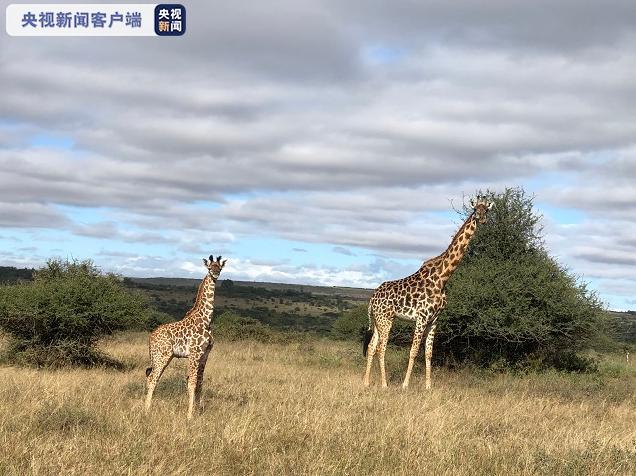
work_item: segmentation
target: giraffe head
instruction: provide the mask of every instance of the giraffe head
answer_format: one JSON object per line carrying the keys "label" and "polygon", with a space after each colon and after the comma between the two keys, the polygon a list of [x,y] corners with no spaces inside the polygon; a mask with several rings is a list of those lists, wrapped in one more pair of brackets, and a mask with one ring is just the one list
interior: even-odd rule
{"label": "giraffe head", "polygon": [[485,196],[478,195],[476,200],[471,198],[470,204],[474,211],[476,218],[480,224],[484,224],[486,222],[486,218],[487,212],[494,206],[494,202],[490,201],[489,202]]}
{"label": "giraffe head", "polygon": [[221,272],[227,261],[227,259],[221,261],[221,256],[217,257],[216,261],[214,260],[214,256],[210,254],[209,259],[203,258],[203,262],[206,267],[211,278],[215,281],[217,280]]}

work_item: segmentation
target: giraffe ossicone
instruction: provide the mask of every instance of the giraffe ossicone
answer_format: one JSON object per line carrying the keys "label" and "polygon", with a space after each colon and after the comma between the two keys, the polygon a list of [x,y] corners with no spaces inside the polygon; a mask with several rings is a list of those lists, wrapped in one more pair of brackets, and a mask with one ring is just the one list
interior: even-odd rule
{"label": "giraffe ossicone", "polygon": [[471,199],[472,212],[457,232],[448,248],[440,255],[424,262],[417,272],[402,279],[382,283],[374,292],[370,299],[368,308],[369,326],[363,345],[363,352],[367,357],[367,364],[363,384],[369,386],[373,359],[377,351],[379,361],[382,387],[387,387],[384,357],[391,327],[396,317],[416,322],[406,375],[401,387],[408,388],[414,362],[419,350],[421,342],[425,338],[426,388],[431,389],[431,364],[434,336],[437,318],[440,312],[446,305],[445,285],[466,252],[470,241],[476,231],[477,225],[485,223],[487,213],[494,205],[483,196],[477,196],[477,200]]}
{"label": "giraffe ossicone", "polygon": [[189,402],[187,415],[188,419],[192,418],[195,405],[201,407],[201,390],[206,362],[213,345],[213,339],[211,327],[214,307],[215,285],[220,274],[227,261],[218,256],[216,260],[211,254],[208,260],[203,257],[203,262],[208,272],[200,284],[194,305],[186,314],[184,318],[179,321],[161,325],[149,335],[149,349],[151,365],[146,371],[146,387],[145,410],[149,411],[154,390],[163,372],[173,357],[182,358],[188,358],[188,367],[187,382]]}

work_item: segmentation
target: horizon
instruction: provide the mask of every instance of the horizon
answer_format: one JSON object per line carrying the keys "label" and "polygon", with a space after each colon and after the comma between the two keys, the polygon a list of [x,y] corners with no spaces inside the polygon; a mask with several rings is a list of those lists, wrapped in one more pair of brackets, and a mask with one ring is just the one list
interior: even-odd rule
{"label": "horizon", "polygon": [[[218,282],[229,281],[243,283],[247,283],[256,285],[260,284],[267,285],[275,285],[296,286],[300,287],[305,286],[314,287],[337,288],[364,290],[372,292],[375,288],[370,288],[342,285],[330,285],[314,284],[298,282],[261,281],[240,279],[224,278],[219,278]],[[202,277],[198,278],[193,276],[141,276],[121,275],[122,278],[129,279],[164,279],[168,280],[173,279],[181,279],[196,282],[201,282]],[[612,309],[608,307],[607,311],[623,313],[631,313],[636,312],[634,309]],[[32,269],[30,268],[21,268],[24,269]]]}

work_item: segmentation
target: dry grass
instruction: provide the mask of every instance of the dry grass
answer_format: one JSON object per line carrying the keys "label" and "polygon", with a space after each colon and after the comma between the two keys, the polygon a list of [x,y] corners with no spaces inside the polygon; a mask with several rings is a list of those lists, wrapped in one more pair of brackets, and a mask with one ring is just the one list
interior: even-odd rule
{"label": "dry grass", "polygon": [[50,371],[0,367],[0,474],[392,474],[429,472],[441,474],[636,474],[636,419],[634,371],[611,362],[611,376],[542,374],[518,377],[434,370],[434,390],[425,392],[419,368],[411,389],[404,393],[398,386],[407,352],[391,351],[390,371],[393,386],[386,390],[361,388],[363,361],[357,345],[324,341],[283,346],[248,342],[216,344],[208,364],[204,390],[205,412],[190,423],[185,421],[186,399],[183,361],[173,361],[159,385],[150,417],[142,413],[143,379],[147,353],[145,335],[125,335],[107,344],[107,351],[128,363],[129,372],[102,369]]}

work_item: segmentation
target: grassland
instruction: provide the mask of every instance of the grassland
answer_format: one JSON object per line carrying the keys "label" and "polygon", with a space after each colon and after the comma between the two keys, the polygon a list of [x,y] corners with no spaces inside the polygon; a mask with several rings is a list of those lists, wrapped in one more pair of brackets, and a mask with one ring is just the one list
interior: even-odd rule
{"label": "grassland", "polygon": [[151,415],[145,416],[142,410],[143,380],[147,361],[146,334],[124,334],[103,344],[105,350],[126,364],[126,371],[99,369],[38,370],[0,366],[0,474],[338,474],[582,474],[636,474],[636,368],[617,360],[605,359],[599,374],[571,375],[555,373],[516,375],[434,369],[434,390],[424,391],[420,368],[409,391],[402,391],[398,384],[405,368],[406,350],[389,350],[390,389],[362,388],[363,361],[357,344],[313,338],[302,342],[267,344],[249,341],[217,342],[207,365],[204,392],[205,411],[189,424],[186,420],[185,362],[173,360],[157,390]]}

